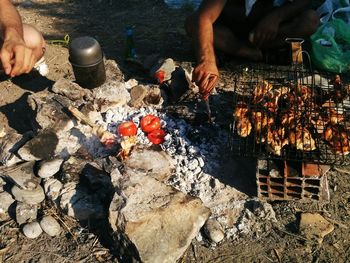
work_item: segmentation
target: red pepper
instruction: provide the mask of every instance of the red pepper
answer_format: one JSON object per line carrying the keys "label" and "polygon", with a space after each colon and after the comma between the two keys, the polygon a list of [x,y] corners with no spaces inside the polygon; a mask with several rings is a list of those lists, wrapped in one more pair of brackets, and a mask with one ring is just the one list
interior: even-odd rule
{"label": "red pepper", "polygon": [[119,135],[122,136],[133,136],[137,134],[137,127],[134,122],[130,121],[125,121],[127,122],[124,122],[119,125],[118,126],[117,130]]}
{"label": "red pepper", "polygon": [[148,133],[158,129],[160,129],[161,125],[160,123],[160,119],[156,116],[149,114],[145,116],[141,119],[141,128],[143,132]]}
{"label": "red pepper", "polygon": [[163,143],[165,140],[166,133],[165,131],[161,129],[157,129],[149,133],[147,136],[150,142],[157,145]]}
{"label": "red pepper", "polygon": [[165,76],[165,72],[162,70],[157,71],[154,75],[154,77],[158,82],[160,84],[162,84],[164,82]]}

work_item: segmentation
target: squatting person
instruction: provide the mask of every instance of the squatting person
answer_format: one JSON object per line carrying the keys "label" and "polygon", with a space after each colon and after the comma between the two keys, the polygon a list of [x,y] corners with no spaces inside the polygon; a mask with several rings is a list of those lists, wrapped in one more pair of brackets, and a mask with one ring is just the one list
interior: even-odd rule
{"label": "squatting person", "polygon": [[204,0],[197,11],[187,18],[185,26],[188,34],[192,39],[196,54],[197,64],[193,72],[193,79],[199,87],[202,94],[209,94],[215,85],[212,80],[217,81],[219,76],[214,49],[219,50],[229,55],[248,59],[258,61],[263,59],[263,51],[267,48],[269,49],[284,46],[286,37],[295,38],[304,38],[309,36],[316,31],[319,24],[319,18],[315,11],[309,8],[309,0]]}

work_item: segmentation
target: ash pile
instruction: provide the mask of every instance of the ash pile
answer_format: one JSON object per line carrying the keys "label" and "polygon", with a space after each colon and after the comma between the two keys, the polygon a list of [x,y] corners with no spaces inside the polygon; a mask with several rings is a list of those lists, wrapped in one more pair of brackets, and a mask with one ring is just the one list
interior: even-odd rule
{"label": "ash pile", "polygon": [[[0,133],[0,209],[0,221],[15,219],[24,236],[35,239],[44,232],[52,237],[62,235],[64,231],[63,224],[57,216],[45,212],[48,206],[55,207],[59,212],[80,222],[108,219],[110,232],[117,246],[123,247],[126,255],[145,262],[174,262],[180,258],[194,239],[213,245],[226,239],[238,239],[245,235],[260,236],[266,234],[277,222],[271,205],[250,198],[230,185],[223,183],[222,175],[227,159],[222,156],[228,152],[229,131],[216,122],[198,124],[199,111],[189,110],[187,106],[176,106],[168,104],[177,94],[166,92],[158,84],[140,83],[134,79],[127,80],[114,61],[106,60],[107,81],[101,86],[92,90],[87,90],[66,79],[59,79],[51,89],[30,95],[27,102],[36,113],[37,130],[22,135],[13,130]],[[191,82],[191,69],[173,65],[173,74],[164,77],[171,91],[184,87],[196,96],[197,89]],[[156,146],[139,125],[145,115],[157,116],[160,120],[161,129],[167,133]],[[117,131],[120,124],[131,120],[137,128],[135,136],[120,136]],[[78,121],[67,108],[77,109],[84,118]],[[242,176],[233,172],[231,176]],[[167,60],[168,65],[174,61]]]}

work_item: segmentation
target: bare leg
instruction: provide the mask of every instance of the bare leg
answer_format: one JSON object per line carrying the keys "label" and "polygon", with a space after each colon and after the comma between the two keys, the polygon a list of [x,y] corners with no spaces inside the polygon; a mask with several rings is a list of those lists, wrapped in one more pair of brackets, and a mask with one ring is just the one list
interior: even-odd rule
{"label": "bare leg", "polygon": [[262,47],[267,48],[280,47],[286,44],[285,39],[289,37],[292,38],[306,38],[313,34],[317,29],[319,25],[319,17],[314,10],[306,10],[292,20],[281,24],[277,38],[273,41]]}
{"label": "bare leg", "polygon": [[[214,24],[213,28],[214,32],[214,47],[219,50],[227,54],[239,57],[242,57],[257,61],[262,59],[262,54],[260,50],[255,47],[251,46],[249,43],[245,43],[237,37],[234,34],[229,28],[223,25],[219,24]],[[195,36],[198,32],[197,23],[198,17],[197,12],[191,16],[187,18],[185,25],[186,32],[191,37]]]}
{"label": "bare leg", "polygon": [[214,44],[215,48],[227,54],[238,57],[247,58],[251,60],[258,61],[262,59],[262,51],[257,48],[252,46],[248,43],[244,42],[234,35],[232,31],[228,28],[222,25],[214,25]]}

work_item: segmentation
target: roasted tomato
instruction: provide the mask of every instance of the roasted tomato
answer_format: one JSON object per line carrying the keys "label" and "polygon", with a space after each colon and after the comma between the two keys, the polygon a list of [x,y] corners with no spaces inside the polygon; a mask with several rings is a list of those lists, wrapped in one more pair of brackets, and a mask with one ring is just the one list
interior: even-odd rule
{"label": "roasted tomato", "polygon": [[152,142],[154,144],[159,144],[163,143],[165,139],[166,133],[165,131],[161,129],[156,129],[158,130],[154,130],[147,135],[148,138],[150,142]]}
{"label": "roasted tomato", "polygon": [[160,84],[162,84],[164,82],[165,76],[165,72],[162,70],[157,71],[154,75],[154,77],[158,82]]}
{"label": "roasted tomato", "polygon": [[145,116],[141,119],[141,128],[143,132],[148,133],[153,131],[156,130],[160,129],[161,125],[160,123],[160,119],[156,116],[150,114]]}
{"label": "roasted tomato", "polygon": [[119,125],[117,129],[119,135],[122,136],[133,136],[137,134],[137,127],[134,122],[130,121],[127,121],[120,124]]}

